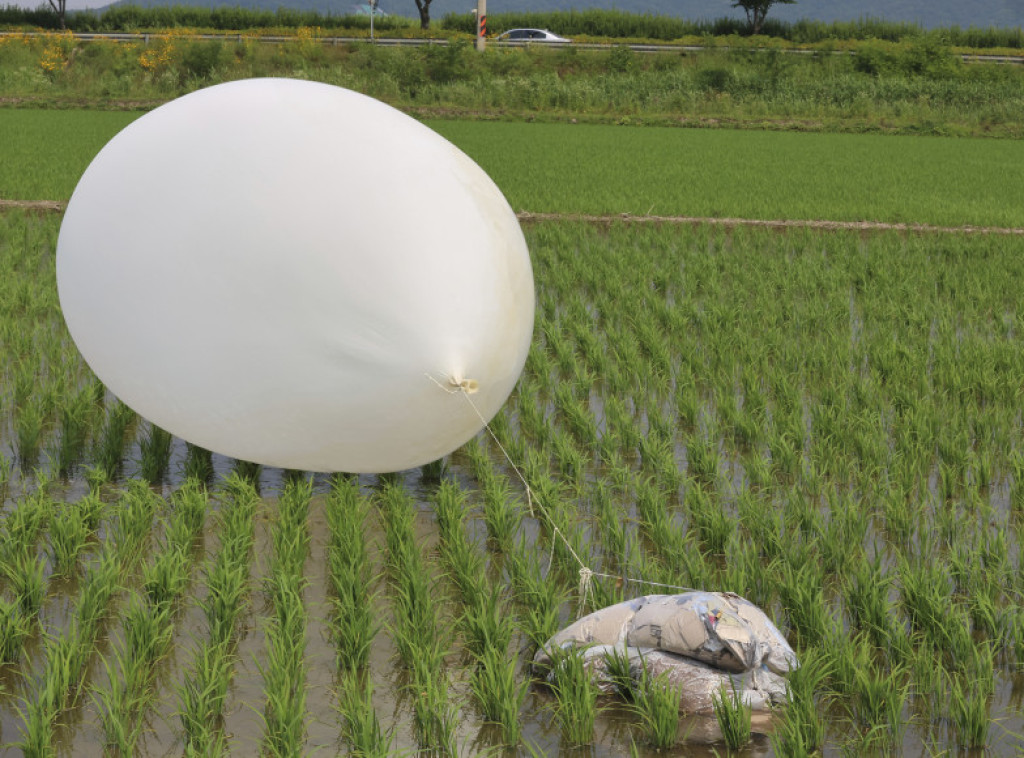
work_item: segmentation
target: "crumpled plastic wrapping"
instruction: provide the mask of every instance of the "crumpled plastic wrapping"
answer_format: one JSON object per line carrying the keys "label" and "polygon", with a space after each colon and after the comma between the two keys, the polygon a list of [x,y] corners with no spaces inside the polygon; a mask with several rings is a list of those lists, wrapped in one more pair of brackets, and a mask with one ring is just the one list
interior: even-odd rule
{"label": "crumpled plastic wrapping", "polygon": [[665,674],[671,683],[681,689],[680,709],[693,714],[712,710],[712,697],[723,685],[755,710],[764,710],[787,699],[784,674],[798,666],[796,655],[779,630],[758,607],[734,593],[689,592],[677,595],[650,595],[629,600],[587,615],[552,637],[533,659],[536,667],[543,668],[550,665],[549,649],[585,646],[584,661],[592,677],[602,691],[611,694],[616,687],[607,670],[607,656],[614,652],[628,656],[631,679],[640,680],[645,665],[649,675]]}

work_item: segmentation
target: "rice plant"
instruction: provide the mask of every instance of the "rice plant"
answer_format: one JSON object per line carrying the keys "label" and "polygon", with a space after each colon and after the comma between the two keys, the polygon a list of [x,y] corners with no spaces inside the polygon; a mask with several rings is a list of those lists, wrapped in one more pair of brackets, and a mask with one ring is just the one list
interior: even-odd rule
{"label": "rice plant", "polygon": [[723,739],[730,750],[737,750],[747,745],[751,738],[751,723],[752,709],[750,705],[744,702],[737,692],[734,683],[730,692],[723,684],[717,692],[712,693],[713,708]]}
{"label": "rice plant", "polygon": [[266,656],[260,667],[263,674],[266,702],[263,714],[265,729],[263,743],[265,752],[271,755],[290,756],[301,752],[305,740],[306,720],[306,688],[305,639],[306,617],[303,595],[306,582],[302,572],[309,549],[309,535],[306,523],[312,487],[309,481],[294,479],[287,484],[278,501],[278,519],[272,534],[273,549],[267,590],[273,605],[273,613],[266,630],[267,647]]}
{"label": "rice plant", "polygon": [[56,513],[50,524],[49,535],[51,562],[55,573],[65,575],[71,574],[76,565],[79,554],[85,545],[91,529],[86,521],[86,515],[78,504],[66,505]]}
{"label": "rice plant", "polygon": [[568,744],[578,746],[591,744],[594,737],[594,727],[597,714],[597,689],[591,679],[584,662],[583,649],[575,647],[547,651],[551,659],[551,689],[555,699],[552,708],[563,737]]}
{"label": "rice plant", "polygon": [[800,666],[788,674],[788,699],[781,717],[777,722],[771,736],[771,744],[776,754],[788,758],[801,758],[818,754],[825,741],[826,726],[818,705],[818,695],[830,674],[830,665],[826,657],[819,648],[808,648],[801,653]]}
{"label": "rice plant", "polygon": [[394,728],[384,729],[379,720],[372,701],[373,687],[371,678],[351,671],[343,674],[338,694],[338,706],[342,719],[341,733],[352,754],[361,758],[388,758],[392,755],[395,738]]}
{"label": "rice plant", "polygon": [[44,557],[20,551],[6,559],[0,567],[7,579],[22,613],[28,618],[37,615],[41,609],[46,592],[46,561]]}
{"label": "rice plant", "polygon": [[190,443],[186,443],[186,456],[182,475],[187,479],[193,479],[200,482],[207,482],[211,480],[214,474],[214,469],[211,451]]}
{"label": "rice plant", "polygon": [[332,634],[337,650],[338,667],[344,670],[354,671],[364,667],[368,660],[371,645],[379,628],[379,623],[373,609],[373,577],[364,536],[370,504],[359,496],[358,485],[350,480],[339,478],[334,481],[325,506],[330,535],[326,549],[332,607]]}
{"label": "rice plant", "polygon": [[507,649],[492,646],[485,648],[476,658],[476,664],[471,674],[470,685],[477,704],[485,721],[496,724],[500,727],[504,745],[518,745],[522,734],[522,719],[521,714],[529,689],[529,679],[518,677],[518,660],[508,655]]}
{"label": "rice plant", "polygon": [[185,672],[177,690],[179,705],[178,715],[181,723],[185,754],[199,756],[218,756],[226,753],[225,737],[221,729],[223,709],[235,662],[225,643],[208,642],[199,647],[193,659],[192,666]]}
{"label": "rice plant", "polygon": [[640,682],[633,690],[633,698],[632,707],[640,719],[644,740],[648,745],[658,750],[672,748],[679,739],[680,715],[679,711],[681,696],[680,686],[672,683],[666,674],[652,676],[644,664]]}
{"label": "rice plant", "polygon": [[136,417],[134,412],[126,405],[119,401],[115,401],[108,411],[104,422],[94,443],[93,457],[95,466],[104,473],[108,481],[115,479],[122,468],[125,451],[129,443],[129,430]]}
{"label": "rice plant", "polygon": [[152,484],[158,484],[163,480],[168,470],[171,451],[172,435],[168,432],[151,423],[140,444],[140,474],[144,480]]}
{"label": "rice plant", "polygon": [[24,643],[30,632],[30,624],[29,619],[25,614],[20,603],[0,598],[0,665],[15,664],[21,659]]}
{"label": "rice plant", "polygon": [[949,683],[949,716],[955,730],[958,743],[961,747],[969,749],[984,748],[988,743],[988,738],[991,722],[989,715],[989,688],[987,682],[978,680],[971,681],[954,676]]}

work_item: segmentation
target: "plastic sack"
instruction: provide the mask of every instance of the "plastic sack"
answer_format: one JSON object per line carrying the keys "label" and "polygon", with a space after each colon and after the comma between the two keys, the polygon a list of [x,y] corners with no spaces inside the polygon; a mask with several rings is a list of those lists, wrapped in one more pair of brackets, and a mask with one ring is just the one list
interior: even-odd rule
{"label": "plastic sack", "polygon": [[[544,648],[562,647],[567,644],[614,645],[665,651],[708,664],[727,672],[742,672],[762,668],[781,675],[796,667],[796,655],[779,630],[757,606],[733,593],[688,592],[676,595],[652,595],[640,597],[602,609],[580,619],[551,638]],[[542,648],[534,659],[537,664],[548,663],[547,653]]]}
{"label": "plastic sack", "polygon": [[[226,83],[188,94],[141,117],[112,139],[86,170],[68,205],[57,245],[57,280],[61,306],[73,339],[93,371],[120,399],[155,424],[195,444],[226,455],[274,466],[317,471],[384,472],[409,468],[438,459],[471,438],[507,399],[524,365],[533,332],[534,293],[529,254],[515,215],[497,187],[473,161],[438,134],[384,103],[338,87],[296,80],[260,79]],[[474,407],[456,390],[471,391]]]}

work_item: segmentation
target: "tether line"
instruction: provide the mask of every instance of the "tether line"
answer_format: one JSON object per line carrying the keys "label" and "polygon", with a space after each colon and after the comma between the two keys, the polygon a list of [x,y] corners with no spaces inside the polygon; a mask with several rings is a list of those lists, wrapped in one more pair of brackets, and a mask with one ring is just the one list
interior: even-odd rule
{"label": "tether line", "polygon": [[[542,502],[533,498],[531,486],[522,472],[491,428],[487,420],[473,401],[467,388],[468,381],[449,378],[447,386],[428,373],[427,375],[439,388],[450,394],[461,394],[477,416],[482,425],[503,455],[507,463],[524,487],[531,516],[535,518],[534,506],[539,510],[557,538],[561,540],[579,567],[579,581],[578,594],[580,599],[579,618],[583,616],[588,596],[596,609],[593,592],[592,581],[594,577],[607,579],[674,590],[693,591],[693,588],[667,584],[619,575],[596,572],[584,563],[562,531],[554,522]],[[548,564],[553,563],[553,552]]]}

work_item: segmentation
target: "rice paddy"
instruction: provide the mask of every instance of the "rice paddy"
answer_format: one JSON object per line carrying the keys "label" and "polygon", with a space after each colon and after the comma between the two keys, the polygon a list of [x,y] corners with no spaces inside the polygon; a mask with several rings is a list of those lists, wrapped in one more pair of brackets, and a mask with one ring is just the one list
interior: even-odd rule
{"label": "rice paddy", "polygon": [[[693,755],[1016,754],[1024,731],[1024,572],[1024,429],[1020,410],[1024,271],[1019,238],[546,223],[526,226],[539,291],[535,339],[520,384],[487,431],[441,462],[400,474],[352,477],[268,469],[196,449],[149,424],[111,396],[82,363],[60,319],[54,280],[55,216],[1,213],[0,382],[0,738],[8,753],[30,755],[292,755],[320,750],[370,756],[419,751],[435,754]],[[582,612],[666,586],[735,591],[764,608],[793,643],[804,665],[790,676],[792,703],[768,718],[748,715],[723,691],[716,715],[672,714],[665,686],[653,680],[620,698],[597,697],[568,655],[549,686],[532,676],[528,663],[539,644]]]}
{"label": "rice paddy", "polygon": [[[652,127],[516,123],[448,120],[426,122],[469,154],[494,178],[516,211],[783,219],[898,222],[955,226],[971,225],[1024,228],[1024,188],[1014,168],[1024,163],[1024,142],[1010,140],[842,134],[822,134]],[[7,109],[0,111],[0,138],[9,146],[0,165],[0,199],[67,201],[84,169],[106,141],[141,114],[126,112]]]}

